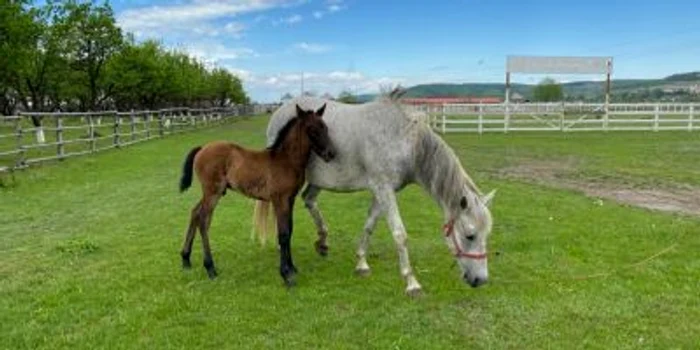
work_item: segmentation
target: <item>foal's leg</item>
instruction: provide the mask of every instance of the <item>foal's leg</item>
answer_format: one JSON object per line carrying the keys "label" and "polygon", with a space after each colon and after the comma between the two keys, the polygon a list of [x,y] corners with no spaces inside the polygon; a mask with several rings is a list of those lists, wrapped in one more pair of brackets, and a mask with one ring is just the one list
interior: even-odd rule
{"label": "foal's leg", "polygon": [[326,256],[328,252],[327,240],[328,230],[321,213],[317,206],[316,199],[321,190],[319,187],[310,184],[307,185],[302,194],[305,205],[311,216],[317,229],[318,239],[315,243],[315,250],[322,256]]}
{"label": "foal's leg", "polygon": [[418,296],[421,292],[421,287],[414,275],[409,258],[408,250],[406,246],[407,235],[400,214],[394,190],[390,187],[384,186],[374,191],[376,200],[387,216],[387,221],[397,247],[399,257],[400,271],[407,284],[406,293],[411,296]]}
{"label": "foal's leg", "polygon": [[201,206],[201,199],[192,210],[191,215],[190,223],[185,235],[185,240],[184,240],[181,252],[182,262],[183,268],[190,268],[191,266],[190,258],[193,241],[196,230],[199,223],[199,214]]}
{"label": "foal's leg", "polygon": [[291,254],[291,240],[293,225],[292,213],[293,207],[293,199],[285,199],[287,198],[273,201],[277,221],[278,235],[278,240],[280,248],[280,274],[287,286],[294,286],[293,274],[297,271],[293,264]]}
{"label": "foal's leg", "polygon": [[358,260],[355,270],[357,274],[364,276],[369,275],[370,269],[366,259],[366,255],[370,239],[379,217],[381,213],[381,209],[377,200],[373,198],[364,227],[361,239],[356,253]]}
{"label": "foal's leg", "polygon": [[205,195],[205,196],[201,204],[199,219],[200,233],[202,238],[203,256],[204,254],[203,264],[207,272],[210,279],[214,279],[217,275],[209,243],[208,230],[210,226],[214,210],[221,195],[217,193],[215,194]]}

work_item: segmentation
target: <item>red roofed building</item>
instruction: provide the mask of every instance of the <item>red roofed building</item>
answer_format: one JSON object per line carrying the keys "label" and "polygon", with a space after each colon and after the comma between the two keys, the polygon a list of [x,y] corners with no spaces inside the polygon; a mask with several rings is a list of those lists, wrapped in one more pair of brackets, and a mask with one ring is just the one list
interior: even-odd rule
{"label": "red roofed building", "polygon": [[499,97],[422,97],[418,98],[402,98],[401,100],[403,103],[416,105],[435,104],[463,104],[467,103],[472,104],[476,104],[480,103],[485,104],[495,104],[502,103],[503,99]]}

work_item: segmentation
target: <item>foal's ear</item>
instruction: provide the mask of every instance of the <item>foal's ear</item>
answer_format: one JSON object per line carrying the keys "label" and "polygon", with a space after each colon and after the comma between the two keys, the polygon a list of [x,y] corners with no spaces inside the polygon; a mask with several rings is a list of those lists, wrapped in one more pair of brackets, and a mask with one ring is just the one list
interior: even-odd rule
{"label": "foal's ear", "polygon": [[322,117],[325,111],[326,105],[324,102],[323,106],[318,109],[316,113],[319,117]]}
{"label": "foal's ear", "polygon": [[305,111],[300,108],[298,104],[296,104],[296,113],[297,117],[301,117],[305,115],[306,113]]}

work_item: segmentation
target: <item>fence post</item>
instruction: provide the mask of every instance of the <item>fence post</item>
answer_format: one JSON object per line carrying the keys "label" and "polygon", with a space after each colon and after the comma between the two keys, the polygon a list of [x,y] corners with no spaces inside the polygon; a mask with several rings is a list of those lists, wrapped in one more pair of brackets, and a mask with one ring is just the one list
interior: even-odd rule
{"label": "fence post", "polygon": [[24,164],[24,156],[25,150],[22,144],[23,132],[21,124],[21,116],[17,116],[15,127],[16,134],[17,138],[16,143],[17,141],[17,148],[18,152],[15,167],[18,168],[22,167]]}
{"label": "fence post", "polygon": [[657,103],[654,108],[654,120],[653,131],[656,132],[658,131],[659,123],[659,104]]}
{"label": "fence post", "polygon": [[560,116],[559,123],[559,128],[562,133],[564,130],[564,125],[565,115],[563,112]]}
{"label": "fence post", "polygon": [[505,103],[504,128],[504,133],[507,133],[508,131],[509,124],[510,120],[510,105],[509,101],[506,101]]}
{"label": "fence post", "polygon": [[132,142],[136,140],[136,130],[135,117],[135,113],[133,109],[131,109],[130,118],[130,138]]}
{"label": "fence post", "polygon": [[90,142],[90,149],[93,154],[96,150],[95,128],[94,124],[93,117],[92,115],[88,115],[88,124],[89,122],[88,129],[88,134]]}
{"label": "fence post", "polygon": [[690,105],[689,112],[689,116],[688,131],[692,131],[693,129],[694,110],[694,105]]}
{"label": "fence post", "polygon": [[478,133],[481,134],[483,133],[483,105],[480,101],[479,107],[478,124]]}
{"label": "fence post", "polygon": [[446,132],[446,120],[445,109],[445,105],[443,102],[442,107],[442,134],[445,134]]}
{"label": "fence post", "polygon": [[115,147],[120,147],[120,129],[121,119],[117,113],[115,111],[114,118],[114,140],[113,142]]}
{"label": "fence post", "polygon": [[190,108],[187,108],[186,115],[187,113],[187,118],[189,119],[191,126],[192,124],[192,129],[196,129],[197,127],[197,125],[196,118],[193,117],[191,112]]}
{"label": "fence post", "polygon": [[144,117],[146,139],[150,139],[151,135],[150,126],[150,124],[152,120],[152,112],[148,110]]}
{"label": "fence post", "polygon": [[164,128],[163,113],[162,111],[158,111],[158,115],[159,131],[159,136],[162,137],[164,136]]}
{"label": "fence post", "polygon": [[57,151],[57,155],[59,159],[63,159],[65,152],[63,137],[63,127],[62,118],[59,113],[57,116],[56,114],[56,135]]}

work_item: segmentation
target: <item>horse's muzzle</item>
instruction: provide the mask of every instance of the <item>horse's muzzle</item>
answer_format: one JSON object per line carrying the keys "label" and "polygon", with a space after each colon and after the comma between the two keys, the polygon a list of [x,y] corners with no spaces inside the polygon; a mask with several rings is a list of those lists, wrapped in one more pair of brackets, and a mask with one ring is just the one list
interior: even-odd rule
{"label": "horse's muzzle", "polygon": [[330,162],[332,160],[336,157],[336,153],[335,150],[326,150],[320,154],[321,158],[326,162]]}
{"label": "horse's muzzle", "polygon": [[487,279],[485,278],[481,278],[477,277],[473,278],[469,278],[465,273],[463,276],[463,280],[472,287],[475,288],[487,283]]}

